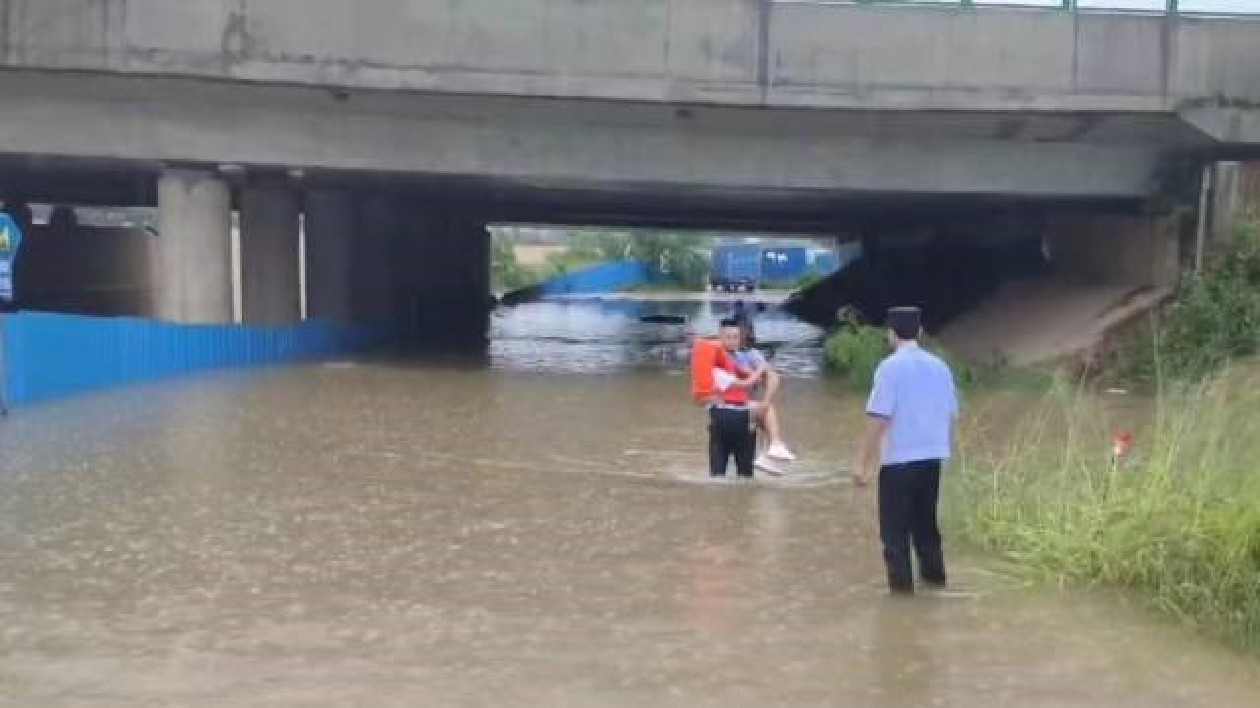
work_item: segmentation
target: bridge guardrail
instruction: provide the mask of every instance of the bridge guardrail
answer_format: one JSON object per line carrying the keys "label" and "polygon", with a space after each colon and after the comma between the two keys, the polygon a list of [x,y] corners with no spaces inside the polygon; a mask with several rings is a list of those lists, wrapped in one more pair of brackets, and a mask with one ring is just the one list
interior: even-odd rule
{"label": "bridge guardrail", "polygon": [[1260,17],[1260,3],[1256,0],[770,0],[772,4],[865,5],[912,6],[916,7],[933,6],[951,6],[981,8],[1019,8],[1057,10],[1073,12],[1113,12],[1189,16],[1221,16]]}

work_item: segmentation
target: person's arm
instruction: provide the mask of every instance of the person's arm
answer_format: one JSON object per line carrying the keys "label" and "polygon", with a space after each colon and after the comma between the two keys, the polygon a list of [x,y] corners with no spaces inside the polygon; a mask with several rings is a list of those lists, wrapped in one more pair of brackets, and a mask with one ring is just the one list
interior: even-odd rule
{"label": "person's arm", "polygon": [[886,374],[886,370],[882,365],[875,371],[873,387],[866,406],[867,422],[861,436],[855,469],[853,475],[855,483],[860,486],[865,486],[875,479],[882,459],[882,445],[896,408],[896,394],[895,385]]}
{"label": "person's arm", "polygon": [[865,428],[861,437],[857,459],[857,468],[854,473],[854,481],[859,486],[866,486],[874,480],[878,472],[881,453],[882,442],[887,431],[890,419],[881,416],[868,414]]}
{"label": "person's arm", "polygon": [[[752,382],[752,386],[762,382],[766,384],[767,390],[777,390],[778,385],[777,375],[769,364],[765,357],[758,350],[750,349],[747,358],[750,367],[757,378]],[[766,400],[770,400],[767,395]]]}
{"label": "person's arm", "polygon": [[773,374],[768,367],[763,365],[754,370],[749,376],[747,380],[749,386],[754,386],[756,385],[765,378]]}
{"label": "person's arm", "polygon": [[961,407],[956,383],[951,370],[950,377],[950,395],[951,401],[950,432],[950,439],[955,447],[959,446],[960,436],[960,421]]}
{"label": "person's arm", "polygon": [[713,405],[722,402],[723,393],[734,387],[749,388],[755,386],[760,377],[764,373],[762,369],[758,369],[750,373],[737,368],[734,374],[716,367],[713,369],[714,391],[709,401]]}
{"label": "person's arm", "polygon": [[739,367],[736,368],[736,376],[735,385],[746,388],[751,388],[758,384],[761,380],[767,374],[768,368],[763,362],[749,371]]}
{"label": "person's arm", "polygon": [[766,389],[765,388],[764,400],[772,403],[781,387],[781,377],[774,369],[767,368],[765,375]]}

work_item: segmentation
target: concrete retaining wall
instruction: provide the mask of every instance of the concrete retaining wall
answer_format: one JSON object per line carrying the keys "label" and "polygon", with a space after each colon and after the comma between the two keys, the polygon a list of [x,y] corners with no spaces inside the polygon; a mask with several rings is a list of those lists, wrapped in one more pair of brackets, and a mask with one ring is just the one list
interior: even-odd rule
{"label": "concrete retaining wall", "polygon": [[1053,218],[1046,227],[1051,267],[1060,278],[1092,285],[1119,285],[1135,287],[1169,287],[1176,283],[1180,267],[1179,239],[1174,220],[1148,217],[1090,217]]}
{"label": "concrete retaining wall", "polygon": [[140,230],[78,226],[69,229],[37,225],[28,230],[17,262],[16,281],[17,304],[22,308],[92,315],[114,316],[119,315],[146,316],[152,313],[152,279],[150,270],[155,236]]}
{"label": "concrete retaining wall", "polygon": [[1242,207],[1244,213],[1254,219],[1260,219],[1260,162],[1243,163],[1240,188]]}

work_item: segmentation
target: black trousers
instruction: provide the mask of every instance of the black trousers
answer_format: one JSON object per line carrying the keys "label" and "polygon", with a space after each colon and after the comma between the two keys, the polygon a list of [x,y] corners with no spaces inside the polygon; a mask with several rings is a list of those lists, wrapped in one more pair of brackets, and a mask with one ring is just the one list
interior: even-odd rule
{"label": "black trousers", "polygon": [[725,476],[729,460],[733,455],[735,462],[737,476],[752,477],[754,473],[754,461],[756,449],[756,436],[753,425],[752,410],[736,409],[714,407],[710,409],[709,440],[710,475],[717,477]]}
{"label": "black trousers", "polygon": [[943,585],[946,581],[941,539],[937,518],[941,462],[936,459],[882,466],[879,477],[879,506],[880,532],[890,589],[896,592],[913,592],[914,580],[911,556],[911,545],[918,558],[920,577],[925,584]]}

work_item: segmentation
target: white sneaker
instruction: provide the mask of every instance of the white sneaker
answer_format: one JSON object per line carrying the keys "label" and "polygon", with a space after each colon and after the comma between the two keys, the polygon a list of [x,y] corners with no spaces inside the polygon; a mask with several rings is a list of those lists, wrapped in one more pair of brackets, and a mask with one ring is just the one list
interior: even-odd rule
{"label": "white sneaker", "polygon": [[769,445],[765,454],[769,457],[775,460],[791,462],[797,459],[795,455],[781,442],[774,442]]}
{"label": "white sneaker", "polygon": [[762,455],[757,458],[754,464],[755,468],[772,476],[777,477],[781,477],[785,476],[785,472],[780,468],[766,455]]}

